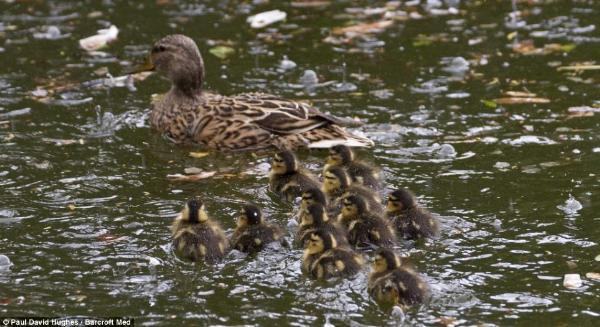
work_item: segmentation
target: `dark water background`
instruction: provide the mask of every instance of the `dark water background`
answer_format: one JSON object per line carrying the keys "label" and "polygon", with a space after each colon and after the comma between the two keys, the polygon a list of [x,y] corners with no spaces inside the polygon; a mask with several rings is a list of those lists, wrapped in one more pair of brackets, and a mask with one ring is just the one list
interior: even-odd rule
{"label": "dark water background", "polygon": [[[125,87],[59,87],[104,78],[107,70],[116,77],[144,58],[152,42],[169,33],[184,33],[197,41],[206,61],[208,88],[226,94],[260,90],[311,102],[322,110],[342,116],[358,117],[367,123],[360,130],[377,142],[376,148],[359,152],[362,157],[382,167],[389,190],[400,185],[414,190],[422,204],[442,217],[443,235],[440,240],[401,248],[430,284],[433,296],[429,304],[407,311],[404,323],[411,325],[597,325],[600,320],[600,283],[584,276],[589,272],[600,272],[598,194],[600,168],[598,71],[558,71],[559,65],[598,64],[600,49],[600,3],[591,1],[507,1],[452,1],[387,2],[381,1],[334,1],[322,7],[299,8],[297,3],[269,1],[207,1],[202,4],[180,1],[0,1],[0,252],[11,260],[12,266],[0,265],[0,316],[133,316],[140,325],[179,325],[185,320],[201,324],[368,325],[397,324],[402,320],[377,306],[365,291],[367,269],[354,280],[327,283],[311,281],[300,273],[300,251],[275,249],[250,259],[233,252],[224,263],[213,268],[182,262],[171,253],[169,225],[188,197],[201,194],[214,218],[231,231],[239,205],[248,200],[258,203],[274,221],[286,226],[292,207],[276,199],[267,189],[268,156],[247,154],[231,156],[213,154],[197,160],[187,154],[198,149],[173,146],[149,130],[147,119],[151,94],[165,92],[169,82],[156,75],[135,84],[136,90]],[[76,41],[112,24],[120,29],[119,39],[98,53],[87,54]],[[383,20],[386,11],[396,19],[385,31],[351,38],[333,34],[335,28]],[[231,172],[236,176],[189,183],[169,182],[165,175],[181,173],[188,167]],[[287,11],[287,20],[259,30],[250,28],[245,17],[271,8]],[[488,100],[502,98],[507,91],[531,92],[551,101],[540,104],[496,105]],[[299,154],[311,169],[320,169],[325,152],[305,150]],[[305,70],[314,70],[324,85],[307,89],[298,81]],[[565,273],[580,273],[584,286],[573,290],[562,286]],[[222,60],[208,52],[217,45],[232,47],[236,52]],[[551,43],[546,53],[534,55],[524,46],[529,39],[538,50]],[[62,33],[55,39],[39,38],[53,25]],[[285,56],[298,65],[287,71],[280,63]]]}

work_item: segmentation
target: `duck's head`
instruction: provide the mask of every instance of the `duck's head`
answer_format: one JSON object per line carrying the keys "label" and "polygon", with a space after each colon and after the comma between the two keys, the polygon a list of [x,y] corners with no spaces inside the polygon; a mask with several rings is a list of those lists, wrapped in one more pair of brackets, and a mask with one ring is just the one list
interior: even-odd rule
{"label": "duck's head", "polygon": [[191,223],[195,223],[204,222],[208,220],[208,216],[205,210],[204,204],[200,198],[195,197],[188,200],[181,214],[183,220],[187,221]]}
{"label": "duck's head", "polygon": [[303,210],[314,204],[318,203],[322,205],[322,206],[326,206],[327,204],[326,198],[324,194],[320,189],[316,188],[311,188],[307,190],[302,194],[301,209],[302,210]]}
{"label": "duck's head", "polygon": [[259,207],[253,204],[248,203],[242,208],[239,218],[238,216],[237,227],[243,227],[249,225],[256,225],[261,224],[263,220],[262,213]]}
{"label": "duck's head", "polygon": [[375,273],[380,273],[395,269],[401,266],[401,260],[399,256],[391,250],[384,248],[380,248],[376,253],[373,261],[372,268]]}
{"label": "duck's head", "polygon": [[145,65],[139,70],[154,70],[167,76],[171,81],[175,90],[180,91],[185,95],[192,96],[199,94],[202,88],[204,79],[204,65],[202,57],[196,44],[192,39],[184,35],[178,34],[174,34],[166,36],[154,43],[147,61]]}
{"label": "duck's head", "polygon": [[346,165],[354,160],[354,154],[352,150],[348,147],[344,145],[337,145],[330,148],[328,157],[327,158],[326,164],[332,166]]}
{"label": "duck's head", "polygon": [[306,244],[306,252],[309,254],[318,254],[333,248],[337,247],[337,243],[334,236],[331,233],[321,230],[314,232],[310,235],[310,238]]}
{"label": "duck's head", "polygon": [[342,167],[331,167],[324,172],[324,176],[323,189],[324,193],[329,194],[333,194],[337,192],[345,190],[349,186],[351,182],[350,178],[346,172]]}
{"label": "duck's head", "polygon": [[300,226],[319,226],[329,221],[326,211],[323,205],[319,203],[315,203],[307,207],[303,212],[301,221]]}
{"label": "duck's head", "polygon": [[392,192],[388,195],[387,200],[386,211],[389,213],[393,213],[412,208],[416,205],[415,197],[411,192],[405,189],[401,188]]}
{"label": "duck's head", "polygon": [[353,219],[369,211],[368,201],[362,196],[358,194],[351,194],[343,197],[342,212],[342,217],[347,218]]}
{"label": "duck's head", "polygon": [[271,169],[274,174],[279,175],[283,175],[289,173],[296,172],[298,169],[298,162],[296,157],[293,152],[288,150],[284,150],[275,154],[272,161],[272,165]]}

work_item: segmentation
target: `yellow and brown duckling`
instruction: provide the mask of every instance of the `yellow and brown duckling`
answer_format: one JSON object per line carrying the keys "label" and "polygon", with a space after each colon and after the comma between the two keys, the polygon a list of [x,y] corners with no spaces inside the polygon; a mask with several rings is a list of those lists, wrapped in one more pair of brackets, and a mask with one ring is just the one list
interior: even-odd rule
{"label": "yellow and brown duckling", "polygon": [[320,203],[315,203],[302,210],[301,221],[296,235],[295,242],[297,246],[304,247],[306,243],[310,238],[310,235],[315,232],[321,230],[331,233],[333,235],[337,242],[338,247],[348,247],[349,245],[346,234],[346,232],[339,224],[328,217],[325,207]]}
{"label": "yellow and brown duckling", "polygon": [[288,150],[284,150],[275,154],[272,160],[271,172],[269,178],[271,190],[289,201],[290,201],[302,195],[304,191],[313,188],[318,188],[320,185],[314,176],[307,170],[301,167],[294,153]]}
{"label": "yellow and brown duckling", "polygon": [[347,146],[339,144],[329,149],[329,156],[327,157],[326,164],[324,168],[324,171],[332,167],[337,166],[345,168],[352,181],[366,186],[372,188],[377,189],[380,187],[379,176],[377,169],[371,167],[369,164],[356,160],[353,150]]}
{"label": "yellow and brown duckling", "polygon": [[222,229],[217,223],[211,220],[205,210],[204,203],[198,198],[191,198],[186,204],[184,209],[174,221],[171,228],[175,252],[182,257],[194,261],[204,261],[208,263],[214,263],[222,259],[228,249],[228,242]]}
{"label": "yellow and brown duckling", "polygon": [[300,223],[302,219],[303,212],[310,206],[317,203],[320,204],[326,208],[328,208],[326,196],[320,188],[311,188],[302,193],[300,205],[295,215],[295,218],[298,223]]}
{"label": "yellow and brown duckling", "polygon": [[413,194],[409,191],[405,189],[398,189],[389,194],[387,199],[386,214],[388,218],[396,229],[399,236],[409,239],[432,238],[439,236],[440,230],[438,220],[429,212],[423,208],[419,207]]}
{"label": "yellow and brown duckling", "polygon": [[139,71],[155,70],[170,79],[172,86],[169,92],[154,101],[150,119],[151,126],[177,143],[195,143],[220,151],[253,150],[267,148],[272,146],[291,149],[301,146],[307,146],[313,148],[328,148],[337,144],[346,144],[352,146],[372,146],[373,142],[367,138],[354,135],[345,130],[341,126],[357,125],[354,120],[321,113],[315,108],[305,103],[284,99],[273,95],[258,93],[247,93],[230,96],[226,96],[204,91],[205,69],[203,60],[195,41],[184,35],[169,35],[154,43],[146,64]]}
{"label": "yellow and brown duckling", "polygon": [[429,291],[428,285],[414,269],[402,265],[401,258],[391,250],[382,248],[378,250],[373,261],[372,270],[369,276],[368,285],[368,292],[377,301],[382,303],[407,307],[411,305],[422,303],[428,295]]}
{"label": "yellow and brown duckling", "polygon": [[384,208],[378,195],[373,191],[361,185],[355,183],[353,184],[350,177],[344,168],[337,166],[328,169],[324,172],[323,191],[326,194],[331,212],[339,212],[341,205],[341,201],[344,196],[348,194],[358,194],[364,197],[368,202],[371,210],[379,214],[384,214]]}
{"label": "yellow and brown duckling", "polygon": [[346,247],[338,247],[336,239],[332,233],[322,230],[311,233],[306,245],[304,252],[302,266],[303,270],[314,278],[321,279],[326,279],[334,277],[349,277],[358,273],[364,264],[364,260],[362,256],[351,249]]}
{"label": "yellow and brown duckling", "polygon": [[347,230],[350,244],[357,246],[371,245],[389,247],[396,245],[396,236],[393,226],[383,217],[372,212],[369,207],[367,200],[359,194],[344,196],[342,210],[339,221]]}
{"label": "yellow and brown duckling", "polygon": [[237,221],[237,226],[231,237],[230,243],[232,248],[242,252],[255,253],[260,251],[271,242],[280,242],[285,245],[287,243],[284,238],[284,233],[278,226],[265,222],[261,211],[255,204],[246,204],[242,209]]}

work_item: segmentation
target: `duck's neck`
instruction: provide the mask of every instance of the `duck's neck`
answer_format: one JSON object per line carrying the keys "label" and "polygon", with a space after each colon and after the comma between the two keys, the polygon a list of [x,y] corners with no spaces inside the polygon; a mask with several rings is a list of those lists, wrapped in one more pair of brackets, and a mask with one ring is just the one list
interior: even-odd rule
{"label": "duck's neck", "polygon": [[172,87],[170,93],[177,97],[185,97],[194,99],[201,96],[204,80],[204,64],[202,58],[199,56],[185,66],[179,66],[174,68],[170,73],[170,78],[172,82]]}

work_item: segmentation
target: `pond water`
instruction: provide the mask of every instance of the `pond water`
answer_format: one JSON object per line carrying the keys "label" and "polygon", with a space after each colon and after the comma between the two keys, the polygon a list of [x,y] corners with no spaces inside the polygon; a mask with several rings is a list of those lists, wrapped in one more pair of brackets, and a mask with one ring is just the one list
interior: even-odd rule
{"label": "pond water", "polygon": [[[598,70],[588,70],[600,54],[599,2],[591,0],[469,1],[206,1],[202,4],[172,0],[138,2],[89,1],[1,1],[0,8],[0,252],[0,307],[0,316],[131,316],[138,325],[222,324],[347,325],[480,325],[591,325],[600,322],[600,282],[584,275],[600,271],[598,177],[600,169]],[[251,258],[232,252],[222,264],[212,267],[180,261],[171,251],[169,225],[188,197],[200,194],[212,216],[231,232],[236,212],[244,201],[257,202],[273,221],[285,227],[293,208],[267,191],[268,155],[250,153],[230,155],[212,153],[200,159],[188,155],[199,148],[175,146],[151,131],[147,120],[151,95],[167,91],[168,81],[157,75],[119,87],[95,80],[122,75],[144,59],[152,42],[170,33],[186,33],[198,43],[207,67],[207,87],[224,94],[261,91],[310,102],[322,110],[341,116],[359,117],[366,125],[357,129],[377,142],[375,148],[358,151],[361,157],[382,167],[387,188],[408,187],[418,195],[421,204],[439,215],[444,229],[440,239],[420,244],[405,243],[399,251],[408,256],[431,286],[431,301],[406,311],[403,318],[372,302],[366,291],[367,269],[350,281],[314,282],[300,272],[301,250],[273,249]],[[77,41],[113,24],[119,28],[118,40],[92,54],[80,49]],[[249,15],[277,8],[287,13],[287,20],[254,30],[245,20]],[[168,181],[166,175],[181,173],[189,166],[228,174],[191,183]],[[319,171],[326,152],[305,150],[298,154],[309,168]],[[580,273],[584,285],[575,289],[563,288],[563,275]],[[311,69],[319,80],[309,84],[300,78]],[[372,22],[374,26],[359,25],[354,33],[340,28]]]}

